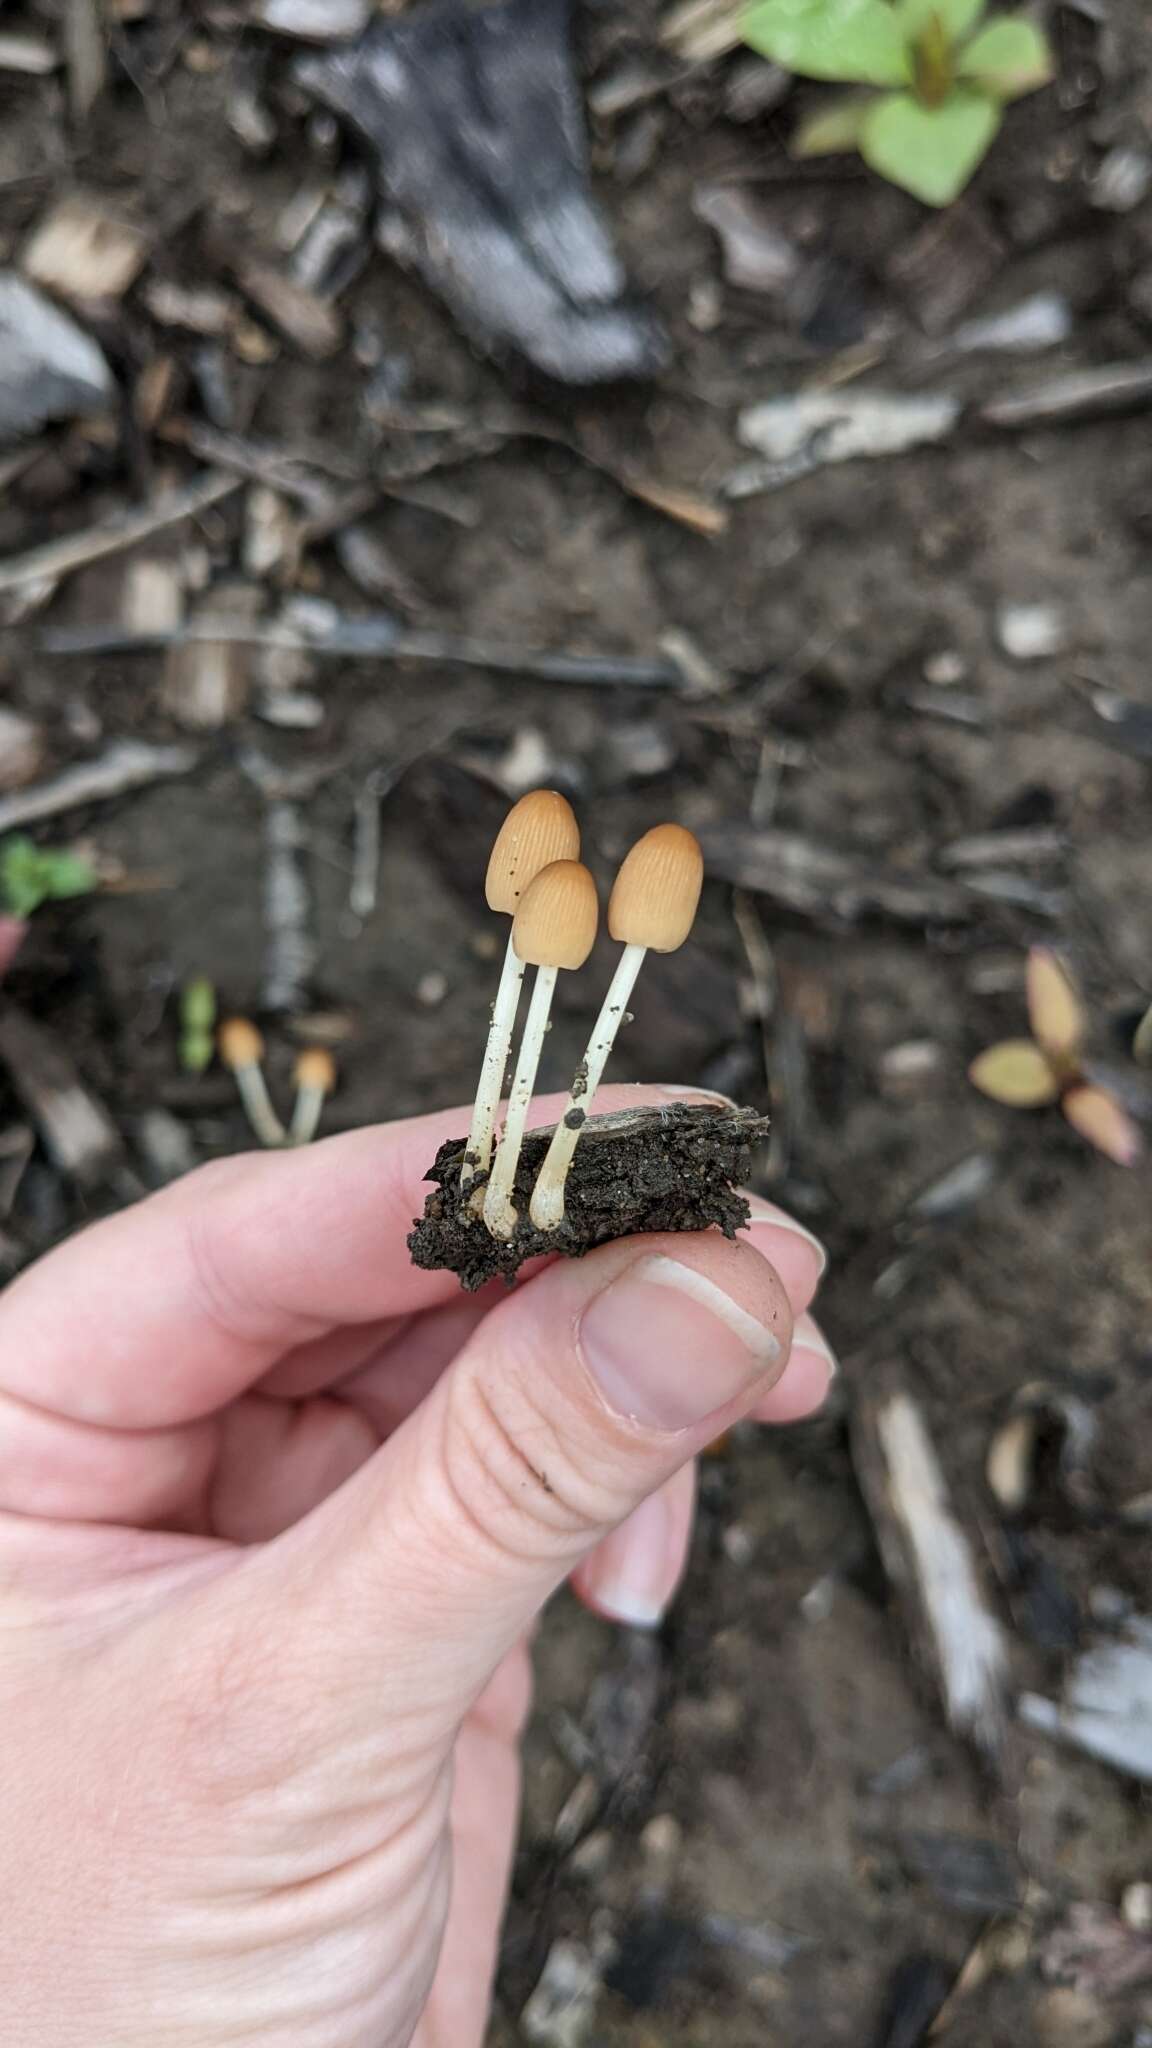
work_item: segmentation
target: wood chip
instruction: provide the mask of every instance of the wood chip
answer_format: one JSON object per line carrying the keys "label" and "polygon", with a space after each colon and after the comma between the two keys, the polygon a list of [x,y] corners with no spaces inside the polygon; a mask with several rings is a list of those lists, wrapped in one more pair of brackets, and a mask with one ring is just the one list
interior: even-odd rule
{"label": "wood chip", "polygon": [[936,1677],[950,1727],[995,1759],[1002,1753],[1006,1726],[1009,1670],[1006,1636],[985,1592],[973,1542],[958,1516],[921,1408],[895,1374],[869,1375],[857,1406],[853,1431],[853,1457],[884,1562],[917,1648]]}
{"label": "wood chip", "polygon": [[16,791],[31,782],[41,767],[44,753],[44,743],[40,728],[29,719],[16,711],[0,707],[0,791]]}
{"label": "wood chip", "polygon": [[7,32],[0,35],[0,70],[35,76],[49,75],[58,68],[61,60],[58,51],[47,38],[31,33]]}
{"label": "wood chip", "polygon": [[144,232],[115,214],[101,194],[78,190],[59,201],[34,229],[21,258],[20,267],[28,278],[59,296],[72,301],[117,300],[130,288],[144,265],[149,245]]}
{"label": "wood chip", "polygon": [[124,1148],[118,1131],[102,1106],[86,1089],[60,1040],[10,1001],[0,1003],[0,1058],[7,1067],[13,1086],[37,1127],[54,1165],[86,1187],[98,1185],[123,1158]]}
{"label": "wood chip", "polygon": [[236,301],[227,294],[210,286],[186,286],[170,280],[155,279],[144,286],[141,296],[148,311],[160,325],[180,328],[214,338],[227,334],[236,320],[238,309]]}
{"label": "wood chip", "polygon": [[[216,730],[240,715],[245,708],[251,680],[252,649],[227,638],[220,640],[202,639],[169,648],[159,694],[162,708],[181,725],[192,730]],[[263,593],[252,583],[221,586],[207,593],[194,609],[190,622],[203,632],[218,623],[223,628],[254,624],[263,605]]]}
{"label": "wood chip", "polygon": [[285,339],[311,359],[322,360],[338,351],[343,341],[343,323],[334,309],[306,287],[269,264],[256,259],[247,259],[238,266],[236,276],[241,289],[252,303]]}
{"label": "wood chip", "polygon": [[184,608],[182,575],[178,564],[172,557],[141,555],[133,558],[126,564],[122,613],[126,629],[134,633],[147,634],[172,631],[181,624]]}

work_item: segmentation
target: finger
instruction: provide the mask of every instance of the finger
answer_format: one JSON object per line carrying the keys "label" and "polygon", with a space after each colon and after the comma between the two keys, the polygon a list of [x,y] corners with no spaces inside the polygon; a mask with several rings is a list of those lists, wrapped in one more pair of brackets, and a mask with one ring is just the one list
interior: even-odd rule
{"label": "finger", "polygon": [[457,1749],[451,1819],[454,1868],[452,1898],[433,1989],[411,2048],[480,2048],[488,2033],[492,1982],[517,1830],[520,1774],[518,1739],[530,1702],[531,1681],[527,1650],[519,1646],[501,1665],[461,1733]]}
{"label": "finger", "polygon": [[27,927],[22,920],[12,917],[0,916],[0,977],[2,977],[14,958],[22,942]]}
{"label": "finger", "polygon": [[[216,1163],[77,1237],[15,1280],[0,1303],[0,1389],[72,1418],[106,1427],[158,1428],[204,1416],[252,1385],[283,1355],[335,1328],[410,1313],[455,1297],[459,1285],[453,1274],[420,1272],[410,1263],[405,1238],[424,1199],[423,1177],[440,1144],[459,1133],[469,1113],[458,1110],[343,1135],[297,1152],[244,1156]],[[668,1100],[661,1089],[605,1090],[605,1108]],[[534,1104],[533,1121],[553,1121],[562,1103],[556,1096]]]}
{"label": "finger", "polygon": [[810,1306],[827,1265],[827,1252],[819,1239],[786,1212],[764,1198],[746,1193],[750,1214],[747,1236],[774,1267],[785,1286],[795,1316]]}
{"label": "finger", "polygon": [[775,1386],[767,1391],[753,1407],[751,1420],[770,1424],[785,1424],[805,1419],[818,1412],[827,1399],[830,1387],[838,1371],[838,1362],[819,1326],[810,1315],[803,1314],[796,1320],[787,1370]]}
{"label": "finger", "polygon": [[448,1738],[497,1665],[552,1591],[602,1539],[730,1423],[747,1413],[783,1370],[792,1324],[779,1277],[753,1247],[711,1234],[639,1238],[605,1247],[582,1261],[553,1264],[489,1313],[427,1399],[362,1471],[304,1522],[248,1562],[233,1583],[233,1598],[280,1610],[297,1649],[286,1644],[283,1667],[288,1684],[296,1654],[312,1667],[320,1638],[332,1669],[326,1704],[333,1744],[369,1758],[384,1727],[422,1748]]}
{"label": "finger", "polygon": [[655,1628],[662,1620],[682,1579],[690,1548],[696,1491],[694,1463],[683,1467],[602,1540],[573,1575],[573,1588],[589,1607],[606,1618],[639,1628]]}

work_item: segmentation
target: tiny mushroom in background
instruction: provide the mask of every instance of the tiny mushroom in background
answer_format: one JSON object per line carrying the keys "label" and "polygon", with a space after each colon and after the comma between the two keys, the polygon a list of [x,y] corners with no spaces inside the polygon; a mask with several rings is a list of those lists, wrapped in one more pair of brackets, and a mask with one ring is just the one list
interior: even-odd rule
{"label": "tiny mushroom in background", "polygon": [[254,1025],[246,1019],[237,1017],[228,1020],[218,1029],[217,1044],[222,1063],[233,1075],[250,1125],[263,1146],[270,1148],[283,1146],[287,1141],[287,1134],[270,1101],[261,1065],[264,1051],[263,1039]]}
{"label": "tiny mushroom in background", "polygon": [[[493,846],[484,887],[489,908],[514,918],[526,889],[538,873],[556,861],[576,861],[580,850],[580,830],[570,805],[558,791],[540,789],[524,795],[508,814]],[[491,1163],[496,1120],[526,964],[516,956],[510,935],[497,992],[461,1177],[461,1191],[466,1192],[479,1175],[486,1174]],[[482,1198],[477,1190],[477,1208]]]}
{"label": "tiny mushroom in background", "polygon": [[647,951],[673,952],[686,942],[696,914],[703,881],[703,858],[695,836],[683,826],[669,823],[650,830],[629,852],[616,878],[608,910],[609,932],[624,948],[563,1113],[558,1122],[531,1198],[530,1217],[538,1230],[553,1231],[563,1222],[566,1180],[577,1145]]}
{"label": "tiny mushroom in background", "polygon": [[289,1135],[292,1145],[304,1145],[310,1143],[316,1135],[326,1098],[334,1090],[336,1078],[335,1064],[330,1053],[322,1047],[310,1047],[301,1051],[295,1063],[294,1081],[298,1091]]}
{"label": "tiny mushroom in background", "polygon": [[492,1174],[484,1193],[483,1220],[493,1237],[512,1238],[519,1219],[513,1200],[515,1179],[533,1088],[559,969],[576,970],[584,964],[594,944],[598,922],[598,904],[595,883],[589,871],[576,860],[557,860],[539,872],[526,888],[513,924],[512,943],[517,960],[538,969],[511,1091],[506,1122]]}

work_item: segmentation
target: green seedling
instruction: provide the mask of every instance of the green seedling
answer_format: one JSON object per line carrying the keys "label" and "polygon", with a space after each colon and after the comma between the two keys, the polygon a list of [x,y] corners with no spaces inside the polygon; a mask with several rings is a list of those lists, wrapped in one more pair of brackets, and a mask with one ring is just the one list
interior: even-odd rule
{"label": "green seedling", "polygon": [[1012,1107],[1029,1108],[1058,1103],[1068,1122],[1099,1151],[1120,1165],[1133,1166],[1142,1151],[1140,1135],[1124,1107],[1110,1090],[1086,1078],[1082,1064],[1088,1022],[1079,992],[1057,956],[1047,947],[1030,948],[1027,972],[1027,1001],[1033,1037],[1000,1042],[982,1053],[972,1064],[968,1074],[975,1087],[993,1100]]}
{"label": "green seedling", "polygon": [[198,976],[185,983],[180,995],[180,1024],[179,1055],[182,1069],[196,1075],[203,1074],[212,1062],[215,1050],[215,1030],[217,1014],[217,1001],[214,985],[206,977]]}
{"label": "green seedling", "polygon": [[26,919],[45,902],[75,898],[91,892],[98,886],[98,876],[86,861],[68,850],[42,847],[23,835],[14,835],[0,845],[0,909],[17,918]]}
{"label": "green seedling", "polygon": [[987,152],[1001,125],[1005,104],[1046,84],[1054,74],[1051,50],[1042,29],[1020,14],[987,14],[985,0],[753,0],[743,19],[743,39],[756,51],[801,76],[871,88],[834,99],[799,126],[791,146],[798,157],[857,150],[871,168],[931,206],[947,206],[960,194]]}

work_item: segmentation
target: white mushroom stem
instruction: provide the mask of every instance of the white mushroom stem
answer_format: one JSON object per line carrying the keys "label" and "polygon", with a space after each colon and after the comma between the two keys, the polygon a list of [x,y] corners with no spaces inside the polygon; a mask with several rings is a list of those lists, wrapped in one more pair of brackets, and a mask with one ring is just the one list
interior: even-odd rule
{"label": "white mushroom stem", "polygon": [[288,1141],[295,1146],[308,1145],[315,1138],[321,1119],[328,1089],[304,1084],[298,1089]]}
{"label": "white mushroom stem", "polygon": [[281,1147],[288,1142],[288,1135],[271,1102],[260,1064],[247,1064],[233,1069],[234,1076],[249,1123],[262,1145],[270,1149]]}
{"label": "white mushroom stem", "polygon": [[648,948],[640,945],[625,945],[569,1098],[554,1133],[531,1198],[530,1217],[537,1230],[553,1231],[564,1219],[566,1181],[577,1144],[624,1016]]}
{"label": "white mushroom stem", "polygon": [[493,1171],[484,1193],[483,1220],[492,1236],[507,1240],[513,1236],[519,1219],[512,1197],[525,1128],[558,972],[556,967],[543,966],[538,969],[511,1090],[507,1116]]}
{"label": "white mushroom stem", "polygon": [[492,1160],[495,1127],[526,966],[515,954],[510,935],[494,1005],[478,1091],[461,1174],[461,1191],[465,1194],[479,1174],[487,1172]]}

